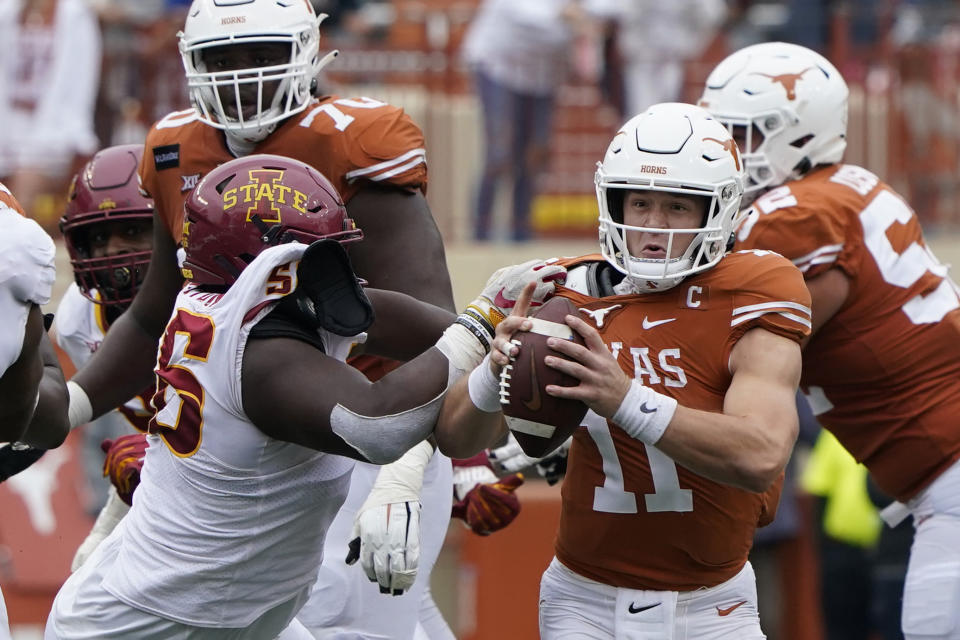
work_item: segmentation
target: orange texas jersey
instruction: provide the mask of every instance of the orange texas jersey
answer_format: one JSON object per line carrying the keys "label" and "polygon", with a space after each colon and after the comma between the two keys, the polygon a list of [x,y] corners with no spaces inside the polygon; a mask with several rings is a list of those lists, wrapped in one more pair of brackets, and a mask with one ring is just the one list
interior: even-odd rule
{"label": "orange texas jersey", "polygon": [[[562,491],[562,513],[556,548],[558,560],[583,576],[610,585],[634,589],[686,591],[716,585],[734,576],[746,562],[756,526],[768,522],[779,498],[779,484],[762,495],[714,482],[683,468],[653,446],[644,444],[592,412],[588,412],[584,426],[575,432]],[[557,294],[570,298],[599,333],[627,375],[691,408],[720,413],[732,376],[727,367],[731,350],[746,331],[760,327],[799,343],[810,331],[809,295],[800,272],[781,256],[770,252],[739,252],[728,255],[713,268],[689,278],[670,290],[657,293],[594,298],[561,287]],[[574,261],[596,260],[596,255]]]}
{"label": "orange texas jersey", "polygon": [[[254,149],[252,153],[275,154],[306,162],[324,174],[333,183],[346,203],[368,181],[425,192],[427,180],[423,133],[400,108],[368,98],[340,99],[333,95],[314,101],[301,113],[290,118]],[[176,242],[180,240],[184,200],[199,179],[213,168],[234,158],[227,148],[222,132],[198,120],[193,109],[170,114],[155,124],[147,136],[140,174],[142,187],[153,197],[156,209]]]}
{"label": "orange texas jersey", "polygon": [[802,385],[823,422],[858,460],[866,465],[881,488],[902,501],[913,496],[960,456],[960,306],[956,286],[925,244],[917,218],[902,198],[868,171],[853,165],[830,166],[773,190],[758,199],[738,234],[739,247],[775,250],[793,261],[809,280],[834,267],[843,271],[850,279],[849,299],[809,342],[804,351]]}
{"label": "orange texas jersey", "polygon": [[4,206],[14,210],[22,215],[26,215],[22,207],[7,187],[2,183],[0,183],[0,206]]}

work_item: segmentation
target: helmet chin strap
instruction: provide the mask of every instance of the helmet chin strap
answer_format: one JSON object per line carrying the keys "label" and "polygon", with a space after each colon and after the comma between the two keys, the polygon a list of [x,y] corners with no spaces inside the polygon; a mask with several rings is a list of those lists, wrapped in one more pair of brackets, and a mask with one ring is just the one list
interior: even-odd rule
{"label": "helmet chin strap", "polygon": [[268,127],[258,139],[254,139],[243,137],[237,132],[233,132],[229,130],[224,130],[225,137],[227,146],[230,152],[236,157],[243,157],[251,154],[256,145],[272,133],[275,127]]}
{"label": "helmet chin strap", "polygon": [[[671,276],[669,271],[663,276],[659,275],[663,272],[663,261],[657,261],[657,271],[659,272],[655,278],[648,278],[641,272],[637,272],[636,266],[648,263],[642,259],[630,256],[624,266],[631,272],[626,274],[622,281],[613,287],[615,292],[619,295],[652,293],[669,289],[680,283],[687,276]],[[676,258],[665,262],[672,263],[680,268],[673,271],[683,271],[690,267],[691,262],[690,258]],[[632,264],[634,268],[630,268]]]}

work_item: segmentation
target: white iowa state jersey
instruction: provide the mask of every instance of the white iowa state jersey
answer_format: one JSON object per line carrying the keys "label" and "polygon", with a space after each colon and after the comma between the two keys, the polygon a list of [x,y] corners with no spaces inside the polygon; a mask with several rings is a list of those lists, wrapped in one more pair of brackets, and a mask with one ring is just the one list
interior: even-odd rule
{"label": "white iowa state jersey", "polygon": [[[297,286],[296,266],[307,245],[287,244],[267,249],[251,263],[225,294],[204,293],[191,284],[182,290],[159,348],[158,369],[157,415],[150,425],[149,444],[133,506],[121,525],[123,542],[116,561],[103,582],[106,590],[132,606],[190,625],[217,627],[246,627],[267,611],[309,591],[320,566],[325,533],[347,494],[353,461],[268,437],[253,425],[242,410],[240,369],[250,329],[273,308],[272,304]],[[321,333],[326,353],[343,361],[353,339]]]}
{"label": "white iowa state jersey", "polygon": [[22,349],[27,317],[32,303],[45,304],[49,301],[55,276],[55,249],[53,241],[36,222],[25,217],[5,186],[0,183],[0,316],[4,329],[0,333],[0,376],[19,358]]}
{"label": "white iowa state jersey", "polygon": [[[75,367],[79,369],[86,364],[102,343],[108,327],[103,307],[86,298],[75,282],[69,285],[56,310],[56,340],[61,349],[66,353]],[[121,433],[135,431],[146,432],[148,422],[154,412],[149,403],[150,397],[145,391],[132,398],[119,408],[109,412],[93,421],[100,424],[109,425],[108,433]]]}

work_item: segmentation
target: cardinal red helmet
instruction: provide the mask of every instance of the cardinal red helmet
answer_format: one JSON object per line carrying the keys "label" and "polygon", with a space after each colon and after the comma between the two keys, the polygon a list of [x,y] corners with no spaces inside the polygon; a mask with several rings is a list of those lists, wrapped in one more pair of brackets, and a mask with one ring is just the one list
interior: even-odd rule
{"label": "cardinal red helmet", "polygon": [[84,296],[102,305],[122,308],[129,304],[143,279],[150,260],[151,250],[125,252],[110,256],[93,257],[91,244],[92,236],[102,224],[142,220],[152,223],[154,205],[151,199],[144,197],[140,190],[137,169],[143,150],[143,145],[122,145],[104,149],[95,154],[74,177],[69,190],[68,201],[59,223],[71,261],[76,283]]}
{"label": "cardinal red helmet", "polygon": [[347,215],[342,199],[333,185],[318,171],[305,163],[275,155],[253,155],[234,160],[219,166],[204,177],[186,200],[182,242],[186,255],[182,267],[184,277],[194,283],[229,286],[258,254],[268,247],[295,241],[307,244],[322,238],[331,238],[343,243],[361,240],[362,233]]}

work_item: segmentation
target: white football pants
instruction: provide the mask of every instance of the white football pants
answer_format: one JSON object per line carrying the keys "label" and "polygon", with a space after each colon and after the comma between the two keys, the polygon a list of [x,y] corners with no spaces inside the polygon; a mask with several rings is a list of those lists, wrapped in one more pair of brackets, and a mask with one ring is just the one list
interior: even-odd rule
{"label": "white football pants", "polygon": [[760,640],[766,637],[761,630],[758,616],[755,575],[749,561],[736,576],[719,585],[690,592],[631,590],[599,583],[579,575],[566,567],[554,558],[542,578],[540,593],[540,632],[542,640]]}
{"label": "white football pants", "polygon": [[945,471],[929,486],[906,504],[914,517],[915,535],[911,550],[904,591],[901,627],[907,640],[960,640],[960,460]]}

